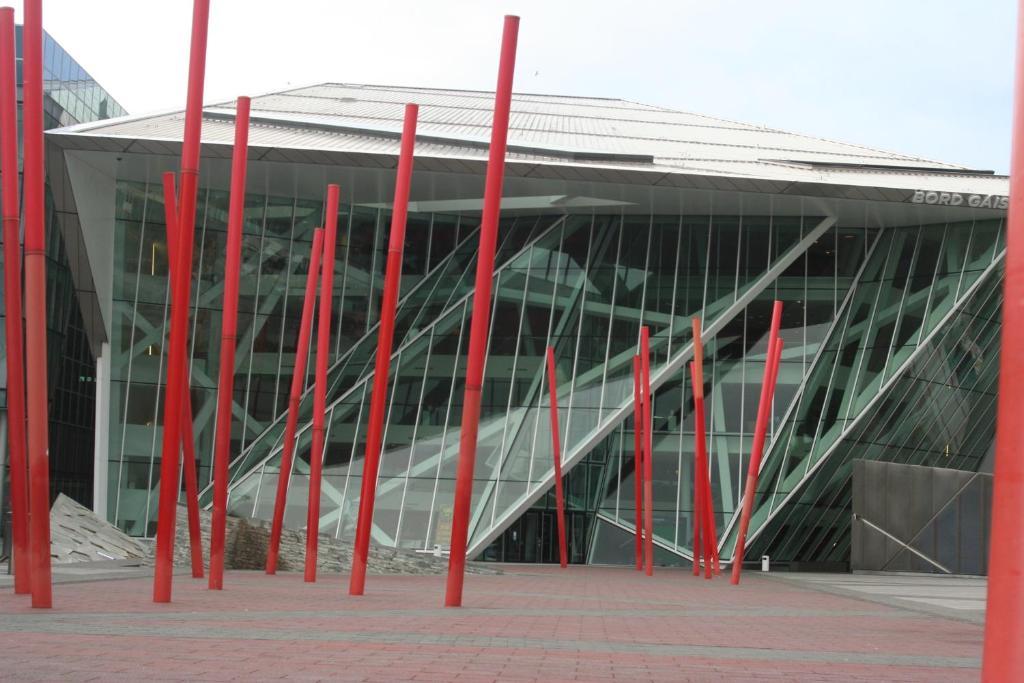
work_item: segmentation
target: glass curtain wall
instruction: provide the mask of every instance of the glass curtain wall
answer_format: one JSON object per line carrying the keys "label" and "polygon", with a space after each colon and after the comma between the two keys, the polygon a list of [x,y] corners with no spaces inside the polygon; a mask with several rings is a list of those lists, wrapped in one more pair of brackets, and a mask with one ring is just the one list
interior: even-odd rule
{"label": "glass curtain wall", "polygon": [[[166,373],[163,343],[168,313],[166,230],[161,183],[121,181],[117,183],[111,373],[110,487],[109,516],[123,529],[138,536],[154,533],[160,457],[163,389]],[[323,224],[323,201],[252,194],[246,197],[240,285],[238,351],[236,357],[231,452],[239,455],[277,423],[285,408],[292,375],[313,228]],[[191,377],[199,483],[206,488],[210,482],[218,371],[228,193],[201,187],[198,204],[192,304]],[[331,358],[365,361],[373,351],[363,338],[376,323],[386,252],[386,229],[391,213],[382,209],[345,206],[339,208]],[[403,288],[414,293],[419,283],[440,271],[456,247],[477,229],[476,218],[411,214]],[[311,357],[308,367],[310,381],[314,365]]]}
{"label": "glass curtain wall", "polygon": [[[763,349],[772,297],[790,300],[786,329],[791,345],[779,395],[792,394],[865,254],[865,228],[829,229],[821,217],[568,215],[557,221],[540,220],[536,237],[499,259],[474,490],[472,541],[483,551],[489,540],[548,492],[553,474],[543,358],[548,344],[556,350],[559,403],[565,454],[585,446],[616,465],[586,461],[567,475],[576,556],[585,556],[595,510],[611,489],[610,473],[623,467],[620,445],[632,395],[631,362],[642,323],[651,326],[654,373],[687,354],[692,314],[720,327],[708,349],[718,358],[711,384],[723,387],[721,403],[715,410],[718,495],[730,511],[738,498],[740,467],[754,416],[732,421],[732,401],[755,403],[760,379],[754,368]],[[448,545],[471,291],[457,300],[446,294],[435,320],[396,350],[373,534],[379,544],[416,548]],[[342,537],[352,534],[358,503],[370,375],[367,367],[361,379],[331,404],[320,531]],[[244,461],[247,472],[235,471],[230,506],[239,515],[268,516],[276,489],[279,443],[259,463]],[[682,382],[669,379],[658,393],[658,440],[677,463]],[[300,436],[285,522],[298,527],[305,522],[309,437],[305,430]],[[540,515],[525,528],[509,530],[519,539],[541,537],[551,522],[550,515]],[[671,481],[668,509],[678,519],[678,474],[666,461],[666,473],[655,479]],[[536,551],[503,538],[500,552],[536,556]],[[599,428],[613,433],[605,442],[586,443]],[[789,265],[772,278],[765,275],[785,257]],[[754,286],[758,290],[747,305],[737,304]],[[674,541],[676,521],[665,537]]]}
{"label": "glass curtain wall", "polygon": [[[926,366],[962,361],[962,355],[952,349],[963,344],[987,364],[996,352],[994,332],[963,334],[963,324],[977,320],[990,321],[998,318],[998,303],[991,295],[999,280],[995,275],[1003,254],[1004,232],[1001,220],[887,229],[881,235],[851,295],[765,459],[751,523],[751,535],[776,514],[782,517],[767,530],[765,539],[748,544],[753,557],[781,533],[779,524],[784,525],[787,543],[800,538],[806,545],[786,546],[780,561],[840,556],[848,546],[849,460],[859,457],[975,470],[992,437],[992,410],[984,380],[975,390],[973,378],[965,388],[949,372],[929,393]],[[906,444],[894,445],[888,439],[902,440],[906,434],[893,432],[887,416],[900,416],[902,428],[922,438],[922,429],[932,425],[913,458],[907,455]],[[948,405],[948,400],[910,410],[922,395],[957,397],[962,414],[947,415],[937,425],[933,411]],[[819,543],[828,526],[844,536],[827,549]],[[722,557],[732,552],[733,534],[727,537]],[[960,432],[961,428],[977,438],[968,442]],[[815,534],[799,527],[810,523]]]}

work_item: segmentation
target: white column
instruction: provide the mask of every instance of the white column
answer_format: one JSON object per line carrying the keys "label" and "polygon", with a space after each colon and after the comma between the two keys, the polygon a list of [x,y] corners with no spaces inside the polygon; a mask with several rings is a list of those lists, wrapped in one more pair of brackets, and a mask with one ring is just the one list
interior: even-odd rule
{"label": "white column", "polygon": [[96,391],[95,416],[93,511],[103,519],[107,519],[108,511],[107,499],[108,495],[109,435],[110,371],[111,354],[109,342],[103,342],[100,355],[96,360]]}

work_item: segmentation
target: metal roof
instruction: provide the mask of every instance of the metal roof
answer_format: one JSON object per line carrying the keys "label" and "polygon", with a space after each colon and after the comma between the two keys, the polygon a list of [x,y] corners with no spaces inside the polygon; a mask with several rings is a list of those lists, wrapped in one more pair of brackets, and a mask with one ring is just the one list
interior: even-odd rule
{"label": "metal roof", "polygon": [[[616,99],[527,94],[513,96],[509,136],[509,162],[570,167],[588,175],[607,169],[776,181],[1007,195],[1008,179],[951,164],[711,117]],[[420,104],[416,158],[477,161],[485,159],[493,102],[493,92],[327,83],[253,97],[250,146],[271,158],[284,158],[309,163],[330,163],[338,154],[396,156],[405,102]],[[70,127],[50,133],[65,148],[167,152],[169,143],[181,142],[184,113],[178,112],[129,117]],[[216,146],[233,143],[233,101],[206,105],[202,141]]]}

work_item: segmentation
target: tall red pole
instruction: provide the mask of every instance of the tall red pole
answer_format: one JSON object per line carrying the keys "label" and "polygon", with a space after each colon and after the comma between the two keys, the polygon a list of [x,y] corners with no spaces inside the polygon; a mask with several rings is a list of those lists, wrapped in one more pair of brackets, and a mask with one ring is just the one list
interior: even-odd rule
{"label": "tall red pole", "polygon": [[321,265],[321,279],[317,335],[317,350],[315,374],[312,442],[310,454],[310,480],[308,493],[306,543],[304,581],[315,582],[317,568],[321,486],[325,439],[325,425],[327,380],[332,312],[333,278],[337,237],[337,224],[340,190],[337,184],[329,184],[327,189],[323,261]]}
{"label": "tall red pole", "polygon": [[47,340],[46,331],[46,281],[43,131],[43,60],[42,7],[41,0],[26,0],[24,4],[23,48],[23,120],[24,152],[23,173],[25,236],[25,310],[27,358],[27,403],[31,573],[32,606],[39,608],[52,607],[49,513]]}
{"label": "tall red pole", "polygon": [[194,0],[190,53],[188,89],[182,150],[180,199],[177,206],[179,223],[176,263],[172,271],[189,276],[177,277],[173,284],[168,360],[168,377],[165,393],[158,522],[156,539],[153,602],[170,602],[172,590],[175,517],[178,494],[178,451],[181,441],[182,394],[187,391],[187,378],[181,370],[186,367],[192,258],[193,253],[203,94],[209,9],[209,0]]}
{"label": "tall red pole", "polygon": [[28,502],[28,468],[26,458],[24,357],[22,314],[22,276],[19,195],[18,143],[14,9],[0,7],[0,181],[2,185],[2,209],[4,252],[4,285],[7,386],[7,409],[14,571],[14,587],[17,594],[31,593],[31,575]]}
{"label": "tall red pole", "polygon": [[701,427],[695,432],[696,448],[699,458],[699,482],[700,490],[702,534],[705,566],[705,578],[710,578],[715,569],[717,562],[716,535],[714,527],[714,516],[710,485],[708,477],[709,465],[706,443],[706,432],[704,426],[706,422],[705,402],[703,394],[697,399],[695,411],[696,420]]}
{"label": "tall red pole", "polygon": [[693,576],[699,576],[703,551],[703,544],[701,530],[703,523],[703,500],[701,480],[701,452],[698,443],[703,434],[702,428],[703,420],[702,401],[698,402],[697,396],[703,392],[703,387],[698,381],[696,363],[692,361],[689,365],[694,402],[694,425],[695,435],[693,469],[694,475],[693,498]]}
{"label": "tall red pole", "polygon": [[773,378],[778,368],[773,368],[776,356],[776,345],[780,342],[779,333],[781,325],[782,301],[774,301],[763,378],[744,492],[738,532],[732,560],[731,584],[736,585],[740,580],[747,532],[752,511],[766,433],[770,416],[770,409],[773,390]]}
{"label": "tall red pole", "polygon": [[290,390],[288,410],[276,492],[275,503],[265,569],[267,574],[276,574],[283,520],[295,446],[295,435],[300,401],[307,375],[307,363],[313,311],[316,299],[316,293],[323,246],[323,228],[316,228],[314,232],[308,273],[305,288],[303,305],[292,379]]}
{"label": "tall red pole", "polygon": [[1024,537],[1020,532],[1020,521],[1024,516],[1024,433],[1020,423],[1024,408],[1024,357],[1020,352],[1020,341],[1024,333],[1024,2],[1018,2],[1015,94],[1008,222],[997,417],[996,445],[988,574],[987,605],[982,677],[986,681],[1024,680],[1024,570]]}
{"label": "tall red pole", "polygon": [[713,572],[717,541],[714,526],[713,504],[708,473],[709,466],[707,457],[705,412],[703,382],[703,345],[700,319],[695,317],[692,321],[692,328],[694,351],[693,373],[695,410],[695,461],[697,465],[695,487],[700,493],[703,550],[705,566],[705,578],[710,578]]}
{"label": "tall red pole", "polygon": [[366,572],[380,458],[381,443],[393,338],[395,313],[398,299],[404,247],[408,203],[411,181],[418,108],[416,104],[407,104],[405,108],[402,138],[398,166],[380,318],[381,322],[376,355],[372,394],[358,516],[350,579],[349,595],[360,595],[364,593]]}
{"label": "tall red pole", "polygon": [[635,560],[636,570],[640,571],[644,568],[643,545],[643,483],[644,477],[642,401],[641,386],[642,367],[639,355],[634,355],[633,362],[634,396],[634,488],[635,510]]}
{"label": "tall red pole", "polygon": [[209,589],[220,590],[223,586],[228,476],[230,452],[235,355],[237,343],[237,324],[241,252],[244,220],[250,104],[250,97],[238,97],[236,105],[234,145],[233,149],[225,266],[221,340],[213,470],[213,505],[210,536],[210,573],[208,583]]}
{"label": "tall red pole", "polygon": [[547,350],[547,366],[550,397],[551,428],[552,434],[555,485],[557,525],[560,564],[562,568],[566,568],[568,563],[566,539],[564,495],[562,477],[560,438],[559,433],[559,421],[557,397],[557,384],[554,353],[554,348],[549,346]]}
{"label": "tall red pole", "polygon": [[641,333],[642,390],[643,394],[642,409],[644,463],[644,515],[645,537],[645,553],[646,575],[653,576],[653,432],[652,399],[650,381],[650,363],[649,330],[647,326],[642,326]]}
{"label": "tall red pole", "polygon": [[481,392],[489,326],[491,292],[504,169],[519,21],[517,16],[505,16],[484,195],[479,248],[474,291],[458,462],[457,467],[450,552],[445,601],[445,606],[454,607],[461,606],[464,580],[469,520],[480,410]]}
{"label": "tall red pole", "polygon": [[[183,469],[186,487],[186,505],[189,530],[192,576],[200,579],[203,575],[203,563],[198,498],[198,487],[192,423],[193,416],[190,391],[186,390],[183,395],[182,414],[188,418],[182,420],[182,442],[184,458]],[[176,266],[178,218],[176,207],[175,177],[173,172],[164,172],[163,177],[163,187],[168,260],[172,292],[177,274],[173,270]],[[187,365],[179,370],[185,377],[189,377],[189,370]],[[186,387],[191,385],[186,381]]]}

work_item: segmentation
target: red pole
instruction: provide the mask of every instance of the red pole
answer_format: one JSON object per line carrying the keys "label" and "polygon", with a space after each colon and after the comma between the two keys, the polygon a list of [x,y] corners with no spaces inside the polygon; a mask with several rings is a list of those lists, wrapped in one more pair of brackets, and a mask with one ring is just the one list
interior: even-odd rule
{"label": "red pole", "polygon": [[236,346],[241,251],[244,221],[250,102],[249,97],[238,97],[236,105],[234,146],[233,148],[225,266],[221,340],[213,469],[213,505],[210,536],[210,572],[208,588],[220,591],[223,587],[228,475],[230,455],[234,371]]}
{"label": "red pole", "polygon": [[316,228],[314,232],[309,266],[304,294],[304,299],[289,398],[289,404],[276,492],[275,504],[265,570],[268,575],[276,573],[288,486],[291,473],[295,443],[295,435],[300,400],[307,374],[307,363],[313,311],[316,299],[316,294],[323,244],[323,228]]}
{"label": "red pole", "polygon": [[693,503],[693,576],[699,576],[703,545],[701,531],[703,520],[702,508],[703,504],[702,498],[700,450],[698,443],[702,430],[697,426],[703,424],[702,417],[702,412],[697,399],[698,394],[702,394],[702,387],[698,381],[696,363],[691,361],[689,365],[694,401],[694,425],[695,433],[693,466],[694,472]]}
{"label": "red pole", "polygon": [[557,394],[557,384],[555,368],[554,348],[549,346],[547,350],[547,365],[550,396],[551,425],[552,435],[556,501],[557,529],[559,544],[559,555],[561,568],[566,568],[568,563],[565,524],[564,497],[562,475]]}
{"label": "red pole", "polygon": [[399,293],[409,195],[410,191],[418,108],[416,104],[406,104],[393,209],[380,318],[381,322],[376,355],[373,386],[362,483],[349,589],[349,595],[363,595],[365,587],[365,580],[380,458],[381,443],[397,302]]}
{"label": "red pole", "polygon": [[24,150],[23,173],[25,236],[25,302],[27,366],[26,380],[27,396],[30,537],[32,607],[47,608],[52,606],[49,515],[48,428],[46,305],[46,280],[43,127],[42,0],[26,0],[24,4],[23,48],[23,142]]}
{"label": "red pole", "polygon": [[775,301],[773,307],[765,365],[752,445],[745,485],[738,533],[732,560],[731,584],[735,585],[739,583],[747,533],[751,516],[765,438],[768,425],[773,387],[773,378],[778,369],[774,367],[776,355],[776,345],[780,342],[779,333],[781,325],[782,301]]}
{"label": "red pole", "polygon": [[504,168],[519,20],[517,16],[505,16],[486,178],[473,302],[457,471],[445,606],[454,607],[461,606],[465,569],[468,532],[484,366],[489,325],[491,291]]}
{"label": "red pole", "polygon": [[[186,487],[186,503],[189,528],[192,574],[193,578],[203,578],[202,544],[198,504],[198,487],[194,446],[194,435],[192,429],[192,411],[190,390],[186,390],[183,397],[182,414],[188,418],[182,420],[182,437],[184,456],[183,468]],[[164,172],[163,177],[163,185],[168,261],[170,273],[171,288],[173,292],[176,274],[174,270],[177,245],[176,234],[178,223],[174,172]],[[187,365],[179,370],[185,377],[189,377],[189,371]],[[190,386],[190,382],[186,381],[186,387]]]}
{"label": "red pole", "polygon": [[337,224],[340,190],[337,184],[329,184],[327,189],[323,260],[321,266],[321,278],[317,336],[317,351],[315,373],[312,443],[310,454],[310,478],[307,511],[307,530],[304,581],[315,582],[317,569],[321,482],[324,453],[327,375],[329,357],[335,251],[337,239]]}
{"label": "red pole", "polygon": [[716,544],[714,526],[712,498],[708,473],[708,465],[706,445],[706,431],[703,384],[703,350],[700,319],[695,317],[692,321],[692,329],[694,349],[694,360],[693,365],[695,408],[695,446],[697,466],[695,488],[700,491],[703,550],[705,566],[705,578],[711,578],[713,570]]}
{"label": "red pole", "polygon": [[653,576],[653,444],[652,433],[653,429],[652,400],[650,382],[650,364],[649,331],[648,326],[642,326],[641,331],[641,357],[643,381],[642,388],[643,395],[642,410],[644,465],[644,514],[645,536],[645,553],[646,575]]}
{"label": "red pole", "polygon": [[702,394],[697,400],[695,412],[696,418],[701,427],[695,434],[696,444],[700,464],[699,471],[700,477],[699,484],[701,492],[701,518],[703,530],[702,536],[704,545],[705,578],[711,578],[716,562],[716,535],[714,527],[713,506],[708,475],[709,465],[706,443],[706,434],[704,426],[706,418],[704,398]]}
{"label": "red pole", "polygon": [[642,367],[639,354],[633,357],[634,401],[634,486],[635,510],[635,558],[636,570],[640,571],[644,568],[643,545],[643,481],[644,477],[643,462],[643,430],[641,384]]}
{"label": "red pole", "polygon": [[153,600],[157,602],[170,602],[172,586],[175,514],[178,495],[178,451],[181,441],[182,394],[187,392],[187,379],[180,370],[187,365],[187,351],[192,258],[193,253],[203,94],[209,9],[209,0],[194,0],[189,69],[189,80],[182,150],[180,200],[178,206],[179,229],[176,262],[173,271],[186,276],[175,278],[171,301],[171,317],[168,358],[168,377],[165,392],[159,507],[156,543]]}
{"label": "red pole", "polygon": [[3,202],[2,211],[4,247],[4,284],[6,348],[8,440],[10,456],[10,480],[15,594],[28,594],[31,590],[28,496],[28,470],[26,458],[24,359],[22,316],[22,276],[18,178],[18,147],[14,9],[0,7],[0,178]]}
{"label": "red pole", "polygon": [[1024,433],[1020,423],[1024,407],[1024,357],[1020,352],[1020,340],[1024,333],[1024,183],[1024,1],[1018,7],[1015,93],[1004,293],[997,417],[996,445],[988,574],[987,603],[982,678],[986,681],[1024,680],[1024,572],[1024,541],[1019,528],[1024,512]]}

